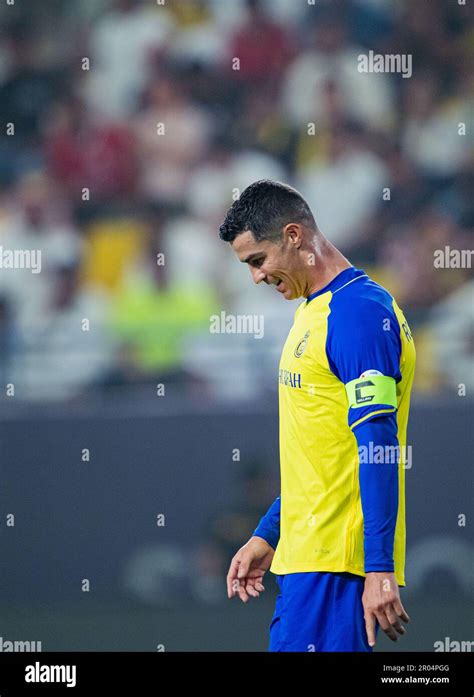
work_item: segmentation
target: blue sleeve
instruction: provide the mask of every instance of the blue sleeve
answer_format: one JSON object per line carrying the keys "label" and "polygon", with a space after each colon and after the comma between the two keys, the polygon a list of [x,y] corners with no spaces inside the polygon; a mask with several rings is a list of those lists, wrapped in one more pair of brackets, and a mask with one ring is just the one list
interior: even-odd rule
{"label": "blue sleeve", "polygon": [[392,413],[365,422],[354,428],[359,450],[359,482],[364,524],[364,572],[379,571],[394,571],[394,540],[398,509],[398,463],[399,455],[396,414]]}
{"label": "blue sleeve", "polygon": [[[365,395],[368,388],[355,389],[367,384],[365,374],[380,375],[392,392],[391,403],[384,402],[374,390],[374,400],[366,402],[362,399],[348,400],[348,425],[353,431],[359,447],[359,482],[364,525],[364,571],[394,571],[393,549],[398,506],[398,432],[396,416],[396,384],[401,378],[400,368],[401,350],[400,328],[393,306],[393,299],[387,291],[370,280],[362,289],[356,282],[334,293],[330,303],[326,349],[330,369],[349,390],[348,383],[355,381],[354,394]],[[395,452],[396,456],[393,463],[389,455]]]}
{"label": "blue sleeve", "polygon": [[261,519],[252,536],[258,536],[264,539],[276,550],[280,535],[280,496],[278,496],[273,503],[265,515]]}
{"label": "blue sleeve", "polygon": [[[368,371],[393,379],[395,384],[401,380],[400,366],[401,350],[400,327],[392,305],[393,300],[387,291],[371,281],[365,288],[363,294],[358,294],[358,288],[356,283],[333,294],[330,305],[326,351],[330,369],[341,381],[345,386],[358,379]],[[348,424],[352,429],[357,424],[376,417],[381,413],[392,412],[396,410],[393,406],[376,399],[367,404],[362,403],[356,407],[348,406]]]}

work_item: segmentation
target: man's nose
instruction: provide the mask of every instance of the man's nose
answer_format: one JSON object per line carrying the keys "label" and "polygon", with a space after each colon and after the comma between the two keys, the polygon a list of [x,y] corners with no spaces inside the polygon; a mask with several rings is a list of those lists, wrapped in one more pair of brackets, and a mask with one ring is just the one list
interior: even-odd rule
{"label": "man's nose", "polygon": [[258,284],[263,280],[265,279],[265,273],[261,270],[257,268],[254,268],[250,267],[252,276],[255,283]]}

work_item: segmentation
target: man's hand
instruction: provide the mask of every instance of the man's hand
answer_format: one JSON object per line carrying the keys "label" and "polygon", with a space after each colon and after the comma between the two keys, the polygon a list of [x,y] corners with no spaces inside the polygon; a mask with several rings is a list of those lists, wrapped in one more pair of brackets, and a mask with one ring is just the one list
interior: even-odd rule
{"label": "man's hand", "polygon": [[255,597],[259,597],[260,593],[265,590],[262,582],[264,574],[270,566],[274,555],[274,550],[264,539],[254,535],[235,555],[232,559],[227,577],[227,589],[228,597],[232,598],[237,594],[244,603],[248,602],[250,596]]}
{"label": "man's hand", "polygon": [[362,598],[365,622],[369,645],[375,646],[375,625],[377,620],[382,629],[392,641],[398,641],[398,635],[404,635],[406,630],[401,621],[409,623],[409,617],[403,607],[400,598],[398,585],[393,572],[368,572],[366,576],[364,591]]}

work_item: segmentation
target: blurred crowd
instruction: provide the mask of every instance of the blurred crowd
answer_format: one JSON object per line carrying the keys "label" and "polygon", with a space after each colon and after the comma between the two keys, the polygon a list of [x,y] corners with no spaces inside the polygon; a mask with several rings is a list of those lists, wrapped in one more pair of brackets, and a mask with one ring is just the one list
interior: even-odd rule
{"label": "blurred crowd", "polygon": [[[466,6],[447,0],[317,0],[93,0],[30,2],[0,7],[0,248],[42,251],[42,271],[0,268],[0,384],[13,384],[20,400],[71,400],[87,393],[153,383],[211,398],[254,398],[275,391],[277,358],[296,307],[268,288],[254,288],[248,273],[218,237],[218,228],[228,206],[245,186],[264,177],[294,184],[307,199],[323,232],[347,256],[395,294],[415,333],[418,352],[417,392],[457,391],[460,383],[473,386],[473,282],[469,268],[436,268],[435,251],[471,249],[473,173],[472,120],[474,31]],[[209,317],[222,312],[265,316],[265,336],[210,334]],[[413,55],[412,74],[358,72],[358,56],[369,53]]]}

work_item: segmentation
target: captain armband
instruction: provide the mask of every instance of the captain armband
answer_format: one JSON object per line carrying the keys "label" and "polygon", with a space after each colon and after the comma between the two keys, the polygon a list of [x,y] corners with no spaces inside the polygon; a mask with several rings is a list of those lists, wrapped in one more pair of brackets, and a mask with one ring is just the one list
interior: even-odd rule
{"label": "captain armband", "polygon": [[394,378],[380,374],[378,371],[366,371],[360,377],[345,384],[345,388],[350,408],[358,408],[370,406],[371,404],[380,405],[390,405],[396,409],[397,405],[396,382]]}

